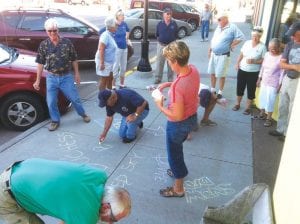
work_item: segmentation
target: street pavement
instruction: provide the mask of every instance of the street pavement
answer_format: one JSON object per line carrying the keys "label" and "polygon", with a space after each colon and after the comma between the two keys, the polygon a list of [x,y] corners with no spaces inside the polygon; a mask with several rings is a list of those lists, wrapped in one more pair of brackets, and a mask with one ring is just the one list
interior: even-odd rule
{"label": "street pavement", "polygon": [[[116,114],[113,124],[105,142],[99,145],[98,138],[103,129],[104,121],[106,116],[105,109],[98,107],[97,90],[96,84],[90,84],[82,94],[83,105],[93,120],[86,125],[73,109],[62,117],[60,128],[52,133],[48,131],[49,120],[41,123],[13,139],[0,147],[0,170],[4,169],[14,161],[35,157],[57,160],[64,160],[79,163],[86,163],[105,170],[109,176],[107,185],[115,185],[125,187],[130,192],[132,199],[132,211],[130,216],[119,223],[136,223],[149,224],[157,223],[170,224],[198,224],[206,206],[220,206],[229,200],[245,187],[253,183],[253,162],[251,117],[242,114],[244,106],[237,112],[233,112],[231,109],[235,102],[236,71],[233,66],[239,53],[240,46],[232,52],[230,71],[225,85],[224,96],[230,101],[226,109],[217,106],[211,115],[211,119],[217,122],[218,126],[210,127],[199,127],[198,131],[192,133],[192,139],[184,143],[184,154],[189,173],[185,180],[185,188],[186,194],[184,198],[164,198],[159,195],[159,190],[164,187],[172,185],[173,181],[166,173],[168,166],[165,145],[165,130],[166,118],[156,107],[146,86],[150,85],[154,82],[153,72],[145,73],[135,71],[126,77],[126,86],[134,89],[147,99],[150,105],[150,112],[144,123],[144,128],[139,130],[137,139],[129,144],[124,144],[118,136],[118,129],[121,117]],[[200,35],[197,30],[192,36],[183,39],[191,49],[190,63],[195,65],[201,73],[201,82],[210,85],[210,80],[207,71],[208,60],[207,55],[209,42],[200,42]],[[250,40],[250,24],[244,23],[236,23],[245,34],[246,38]],[[46,223],[53,224],[58,222],[54,218],[42,216]],[[204,110],[199,107],[198,118],[200,120]],[[151,64],[153,71],[155,68],[155,63]],[[163,78],[166,79],[166,72]]]}

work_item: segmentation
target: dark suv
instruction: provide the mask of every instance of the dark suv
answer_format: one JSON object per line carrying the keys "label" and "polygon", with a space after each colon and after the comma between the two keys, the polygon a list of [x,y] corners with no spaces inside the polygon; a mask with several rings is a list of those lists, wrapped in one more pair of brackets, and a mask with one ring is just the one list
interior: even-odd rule
{"label": "dark suv", "polygon": [[70,14],[58,9],[48,10],[50,9],[32,9],[28,10],[22,9],[16,10],[5,10],[0,12],[0,42],[9,46],[21,49],[24,49],[36,52],[41,41],[47,38],[47,35],[44,28],[45,21],[49,18],[54,18],[58,21],[60,34],[62,36],[70,39],[73,43],[78,54],[78,59],[82,61],[89,60],[94,60],[99,41],[98,28],[87,21],[74,17]]}
{"label": "dark suv", "polygon": [[[199,26],[200,22],[200,18],[199,14],[195,13],[193,13],[189,10],[187,8],[189,7],[186,5],[173,2],[157,1],[153,1],[149,0],[149,8],[152,9],[164,10],[166,8],[170,8],[172,11],[172,17],[179,20],[182,20],[191,24],[193,28],[193,30],[196,30]],[[144,0],[132,0],[131,3],[130,8],[143,8],[144,6]]]}

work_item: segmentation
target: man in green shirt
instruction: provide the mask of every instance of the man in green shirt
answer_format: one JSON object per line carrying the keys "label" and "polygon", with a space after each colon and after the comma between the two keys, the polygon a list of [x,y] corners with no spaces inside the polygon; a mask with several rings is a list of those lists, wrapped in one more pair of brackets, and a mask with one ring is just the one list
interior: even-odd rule
{"label": "man in green shirt", "polygon": [[129,193],[123,188],[117,187],[104,187],[108,177],[105,172],[99,169],[94,168],[84,164],[79,164],[62,161],[57,161],[34,158],[15,163],[1,174],[0,179],[0,223],[2,219],[5,224],[11,224],[15,223],[22,224],[39,224],[44,223],[36,214],[52,216],[61,220],[61,223],[70,224],[95,224],[100,220],[111,223],[115,222],[129,215],[131,208],[131,201]]}

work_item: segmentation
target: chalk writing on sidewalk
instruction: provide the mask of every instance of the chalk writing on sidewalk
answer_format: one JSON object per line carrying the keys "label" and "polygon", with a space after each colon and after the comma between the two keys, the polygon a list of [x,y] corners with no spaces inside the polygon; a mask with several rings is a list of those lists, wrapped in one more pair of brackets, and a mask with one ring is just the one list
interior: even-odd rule
{"label": "chalk writing on sidewalk", "polygon": [[157,181],[162,182],[166,182],[168,177],[166,171],[167,170],[169,166],[168,165],[167,157],[159,154],[152,158],[154,158],[157,164],[157,169],[154,173],[154,180]]}
{"label": "chalk writing on sidewalk", "polygon": [[184,182],[185,193],[186,192],[185,196],[187,203],[192,203],[193,201],[202,200],[206,200],[234,194],[235,192],[230,183],[222,184],[216,184],[208,177],[201,177],[190,181],[188,180]]}
{"label": "chalk writing on sidewalk", "polygon": [[87,156],[86,156],[84,152],[79,149],[75,135],[72,133],[67,132],[63,132],[61,133],[57,133],[58,140],[59,144],[58,145],[59,147],[62,151],[61,155],[60,160],[65,160],[73,162],[82,163],[88,164],[92,166],[98,167],[104,170],[109,170],[108,166],[97,163],[91,162],[91,159]]}
{"label": "chalk writing on sidewalk", "polygon": [[116,177],[116,179],[115,177],[111,183],[112,186],[116,186],[123,187],[123,188],[128,185],[132,185],[128,182],[128,179],[126,175],[120,175]]}
{"label": "chalk writing on sidewalk", "polygon": [[133,152],[133,155],[129,157],[129,160],[127,164],[123,164],[121,167],[121,169],[127,170],[131,172],[132,171],[133,171],[135,167],[138,163],[139,158],[140,159],[144,159],[142,158],[144,157],[138,156],[136,152]]}
{"label": "chalk writing on sidewalk", "polygon": [[[119,132],[119,128],[121,124],[121,118],[114,118],[113,123],[109,131],[110,132],[117,133]],[[99,125],[99,126],[104,127],[105,121],[102,119],[95,119],[94,122]]]}

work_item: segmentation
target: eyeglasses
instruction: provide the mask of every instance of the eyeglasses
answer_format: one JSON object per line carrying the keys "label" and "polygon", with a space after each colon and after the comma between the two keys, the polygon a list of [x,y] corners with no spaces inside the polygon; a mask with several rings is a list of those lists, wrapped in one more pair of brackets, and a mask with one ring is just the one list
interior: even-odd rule
{"label": "eyeglasses", "polygon": [[173,15],[170,13],[166,13],[166,15]]}
{"label": "eyeglasses", "polygon": [[50,32],[57,33],[58,30],[47,30],[47,32],[52,33]]}
{"label": "eyeglasses", "polygon": [[114,215],[112,211],[111,205],[112,204],[108,203],[110,207],[110,220],[113,222],[117,222],[118,221]]}

